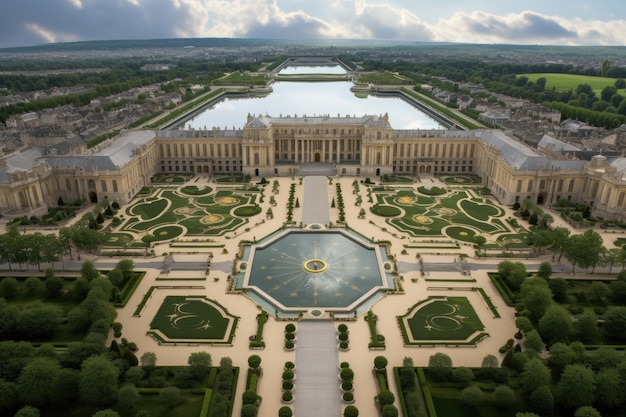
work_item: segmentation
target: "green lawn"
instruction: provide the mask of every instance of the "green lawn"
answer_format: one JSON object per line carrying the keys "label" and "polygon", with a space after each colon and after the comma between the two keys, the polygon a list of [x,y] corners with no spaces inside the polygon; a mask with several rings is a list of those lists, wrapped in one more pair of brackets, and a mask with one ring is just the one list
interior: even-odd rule
{"label": "green lawn", "polygon": [[166,341],[193,341],[197,343],[229,343],[232,339],[238,318],[230,314],[216,302],[203,297],[193,296],[167,296],[150,324],[151,329],[159,332],[159,336],[163,337]]}
{"label": "green lawn", "polygon": [[106,236],[107,247],[119,247],[124,246],[126,240],[133,236],[130,232],[141,234],[148,232],[157,240],[168,240],[179,236],[183,234],[196,236],[211,235],[220,235],[228,231],[234,230],[247,222],[247,218],[261,213],[261,208],[256,204],[260,194],[251,187],[244,190],[234,189],[224,189],[217,191],[209,187],[200,189],[192,184],[179,190],[167,189],[158,189],[149,197],[138,196],[124,212],[129,218],[114,232]]}
{"label": "green lawn", "polygon": [[439,196],[426,196],[407,190],[391,193],[387,190],[381,189],[374,194],[376,205],[371,209],[372,213],[385,217],[393,217],[385,221],[398,229],[416,237],[436,236],[447,237],[469,242],[473,242],[473,237],[477,234],[490,234],[496,237],[500,235],[507,235],[510,240],[516,239],[523,242],[526,237],[517,233],[513,227],[502,221],[504,210],[487,199],[472,197],[468,191],[462,190],[454,190]]}
{"label": "green lawn", "polygon": [[399,317],[401,327],[408,325],[407,333],[411,342],[431,341],[462,342],[467,341],[474,333],[485,329],[467,297],[449,297],[441,299],[432,297],[417,304],[405,315]]}
{"label": "green lawn", "polygon": [[[518,74],[517,77],[526,76],[529,80],[534,82],[539,78],[546,78],[547,82],[545,88],[546,90],[554,88],[559,91],[576,90],[579,84],[589,84],[599,98],[602,89],[607,86],[613,86],[617,79],[615,78],[592,76],[569,74],[547,73],[538,73],[536,74]],[[622,89],[617,91],[622,95],[626,95],[626,89]]]}

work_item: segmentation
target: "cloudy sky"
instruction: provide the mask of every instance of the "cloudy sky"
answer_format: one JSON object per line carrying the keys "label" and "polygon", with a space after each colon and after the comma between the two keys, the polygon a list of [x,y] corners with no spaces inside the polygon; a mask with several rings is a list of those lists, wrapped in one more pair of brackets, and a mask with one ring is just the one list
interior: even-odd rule
{"label": "cloudy sky", "polygon": [[526,0],[517,2],[504,0],[217,0],[8,0],[3,4],[0,16],[0,47],[24,46],[55,42],[94,40],[190,37],[221,37],[289,39],[366,39],[389,40],[570,45],[626,45],[626,2],[618,0]]}

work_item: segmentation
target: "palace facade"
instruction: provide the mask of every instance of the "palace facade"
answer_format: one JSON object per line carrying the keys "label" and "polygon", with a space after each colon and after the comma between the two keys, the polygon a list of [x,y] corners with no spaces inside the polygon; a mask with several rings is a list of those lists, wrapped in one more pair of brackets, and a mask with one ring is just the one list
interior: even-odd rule
{"label": "palace facade", "polygon": [[274,117],[249,115],[243,130],[130,130],[92,149],[59,156],[56,146],[34,148],[0,157],[0,210],[4,216],[41,215],[61,198],[66,202],[80,198],[93,203],[107,199],[124,205],[144,186],[149,186],[152,176],[158,173],[187,174],[206,176],[229,174],[248,174],[254,177],[291,176],[305,175],[310,167],[323,167],[329,175],[372,177],[388,174],[416,176],[475,174],[481,177],[483,183],[502,204],[510,205],[528,198],[539,204],[552,204],[562,198],[592,206],[594,215],[607,219],[626,219],[626,158],[608,158],[598,154],[590,160],[573,159],[568,153],[540,152],[525,145],[499,130],[397,130],[392,128],[388,115],[355,117],[328,116]]}

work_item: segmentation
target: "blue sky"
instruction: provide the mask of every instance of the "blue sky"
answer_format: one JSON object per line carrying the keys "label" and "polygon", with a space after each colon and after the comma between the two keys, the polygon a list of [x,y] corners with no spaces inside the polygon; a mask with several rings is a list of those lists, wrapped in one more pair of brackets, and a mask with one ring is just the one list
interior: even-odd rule
{"label": "blue sky", "polygon": [[218,37],[296,39],[368,39],[387,40],[568,45],[626,45],[626,3],[621,0],[526,0],[518,2],[498,0],[445,0],[439,1],[401,0],[96,0],[21,0],[6,2],[0,14],[0,47],[23,46],[55,42],[93,40],[189,37]]}

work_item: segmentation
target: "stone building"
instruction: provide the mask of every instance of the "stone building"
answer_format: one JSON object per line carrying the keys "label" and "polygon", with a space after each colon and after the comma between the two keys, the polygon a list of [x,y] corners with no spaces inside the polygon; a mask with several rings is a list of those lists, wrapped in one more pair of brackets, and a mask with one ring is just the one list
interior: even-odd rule
{"label": "stone building", "polygon": [[391,174],[415,176],[476,174],[502,204],[510,205],[528,198],[539,204],[553,204],[560,198],[591,205],[595,215],[607,219],[626,219],[626,158],[597,155],[590,161],[571,158],[559,158],[524,145],[501,130],[398,130],[391,127],[388,115],[353,117],[313,116],[291,116],[277,117],[249,115],[244,129],[204,130],[125,131],[119,136],[83,153],[72,155],[53,155],[38,147],[0,159],[0,208],[4,215],[41,214],[61,197],[66,201],[81,198],[93,203],[107,199],[124,205],[144,186],[150,185],[150,178],[156,173],[188,174],[206,176],[229,174],[246,174],[265,177],[305,175],[312,166],[325,175],[340,175],[370,177]]}

